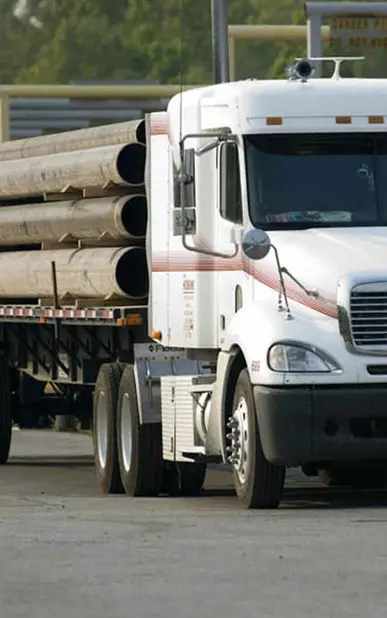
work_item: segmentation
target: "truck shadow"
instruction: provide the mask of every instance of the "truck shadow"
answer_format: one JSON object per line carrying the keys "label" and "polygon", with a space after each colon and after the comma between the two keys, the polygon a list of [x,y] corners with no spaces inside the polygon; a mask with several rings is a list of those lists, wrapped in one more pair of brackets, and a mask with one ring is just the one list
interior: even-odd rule
{"label": "truck shadow", "polygon": [[[355,489],[348,487],[326,487],[317,479],[309,479],[297,470],[288,473],[282,501],[280,505],[280,509],[349,509],[374,508],[387,506],[387,489]],[[221,468],[208,470],[204,491],[201,496],[215,499],[236,497],[231,469],[225,466]]]}
{"label": "truck shadow", "polygon": [[[383,508],[387,506],[387,490],[356,490],[349,488],[327,488],[318,481],[305,479],[300,475],[291,475],[286,484],[280,509],[324,510]],[[57,494],[58,486],[56,481],[53,487],[50,481],[49,470],[61,469],[61,479],[67,483],[69,478],[65,470],[70,470],[80,469],[81,478],[77,473],[77,483],[81,480],[89,487],[89,474],[93,475],[93,458],[89,455],[72,456],[64,455],[31,456],[13,457],[5,467],[4,472],[9,467],[12,479],[21,470],[24,481],[28,483],[29,478],[35,479],[37,469],[47,470],[48,478],[44,472],[45,485],[44,489],[47,494],[53,493]],[[196,509],[211,508],[211,505],[239,509],[231,472],[225,468],[208,470],[204,488],[200,496],[194,498],[168,497],[168,500],[183,502],[187,501]],[[100,495],[96,480],[95,485],[95,494]],[[110,500],[114,500],[117,496],[106,496]],[[31,468],[31,474],[27,473]],[[82,476],[87,472],[86,477]]]}
{"label": "truck shadow", "polygon": [[13,468],[56,468],[60,467],[65,469],[69,469],[75,467],[85,467],[89,468],[94,466],[92,456],[86,456],[70,457],[66,455],[62,456],[40,456],[28,456],[21,458],[13,458],[8,462],[6,467]]}
{"label": "truck shadow", "polygon": [[351,508],[355,509],[366,508],[382,508],[387,506],[387,489],[383,490],[354,490],[350,488],[315,488],[307,487],[305,488],[287,488],[284,494],[281,506],[283,508],[322,509],[346,509]]}
{"label": "truck shadow", "polygon": [[[300,509],[304,510],[313,509],[324,509],[328,510],[335,509],[355,509],[380,508],[387,507],[387,489],[383,491],[379,490],[354,490],[342,488],[338,489],[306,487],[300,488],[286,488],[279,509]],[[231,488],[217,488],[205,489],[200,496],[201,501],[205,507],[205,498],[211,498],[216,501],[222,498],[234,498],[237,500],[235,489]]]}

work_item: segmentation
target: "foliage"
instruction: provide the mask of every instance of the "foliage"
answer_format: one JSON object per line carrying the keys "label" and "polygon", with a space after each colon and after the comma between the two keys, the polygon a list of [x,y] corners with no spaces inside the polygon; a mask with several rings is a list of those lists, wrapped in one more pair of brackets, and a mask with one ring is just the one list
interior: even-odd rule
{"label": "foliage", "polygon": [[[186,83],[207,83],[211,81],[212,60],[211,43],[210,0],[0,0],[0,32],[3,42],[0,60],[0,79],[2,83],[59,83],[101,81],[107,82],[148,80],[163,83],[178,83],[182,77]],[[285,64],[295,56],[305,54],[305,44],[286,42],[274,43],[241,43],[236,46],[237,77],[277,77],[283,75]],[[303,3],[299,0],[229,0],[229,23],[264,24],[304,24]],[[385,76],[385,50],[367,54],[367,62],[345,70],[375,76]],[[363,50],[345,50],[358,53]],[[15,16],[15,5],[19,7]]]}

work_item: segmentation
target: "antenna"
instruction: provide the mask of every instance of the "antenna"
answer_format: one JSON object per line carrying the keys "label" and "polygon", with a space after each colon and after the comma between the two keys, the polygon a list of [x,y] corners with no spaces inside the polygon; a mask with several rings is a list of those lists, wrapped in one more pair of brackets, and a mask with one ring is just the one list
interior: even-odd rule
{"label": "antenna", "polygon": [[180,81],[179,92],[180,96],[179,107],[179,141],[182,145],[183,133],[183,120],[182,116],[183,112],[183,100],[184,76],[184,71],[185,69],[184,62],[184,4],[185,0],[181,0],[180,9]]}

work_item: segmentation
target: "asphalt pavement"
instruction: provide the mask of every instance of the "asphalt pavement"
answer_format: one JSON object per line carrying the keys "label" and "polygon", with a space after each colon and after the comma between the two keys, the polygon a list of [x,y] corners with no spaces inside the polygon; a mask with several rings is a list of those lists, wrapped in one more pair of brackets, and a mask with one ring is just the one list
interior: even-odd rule
{"label": "asphalt pavement", "polygon": [[29,431],[14,432],[11,462],[0,470],[0,618],[302,618],[387,617],[387,493],[332,491],[293,472],[289,476],[283,503],[276,511],[244,511],[234,497],[231,475],[226,471],[210,471],[203,496],[193,499],[168,498],[144,499],[100,495],[94,476],[90,436]]}

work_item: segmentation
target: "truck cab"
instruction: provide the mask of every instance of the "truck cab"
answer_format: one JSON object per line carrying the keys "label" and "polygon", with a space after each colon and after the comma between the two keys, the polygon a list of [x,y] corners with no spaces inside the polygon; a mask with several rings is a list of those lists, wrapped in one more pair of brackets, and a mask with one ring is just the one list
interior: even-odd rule
{"label": "truck cab", "polygon": [[[151,250],[152,254],[150,332],[156,333],[164,345],[185,348],[189,356],[213,362],[213,384],[202,386],[212,403],[200,404],[206,419],[206,435],[202,445],[203,455],[216,456],[233,465],[237,492],[247,506],[276,506],[281,495],[286,466],[301,466],[307,475],[319,475],[326,483],[365,486],[387,484],[387,415],[385,411],[387,364],[387,271],[382,257],[387,253],[387,141],[385,133],[387,80],[341,79],[336,70],[333,79],[309,79],[300,73],[288,80],[254,80],[221,84],[182,93],[172,99],[150,140]],[[181,378],[168,378],[163,392],[166,401]],[[153,183],[163,187],[163,193],[153,191]]]}

